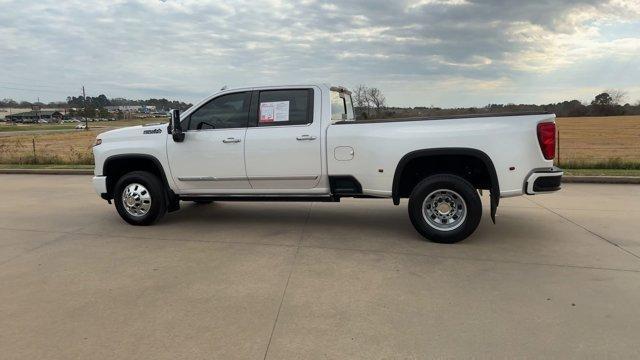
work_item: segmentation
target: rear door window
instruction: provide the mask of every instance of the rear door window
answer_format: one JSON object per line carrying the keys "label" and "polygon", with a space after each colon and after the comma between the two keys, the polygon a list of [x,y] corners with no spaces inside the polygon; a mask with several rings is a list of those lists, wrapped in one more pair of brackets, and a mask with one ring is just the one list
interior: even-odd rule
{"label": "rear door window", "polygon": [[335,91],[331,91],[331,99],[332,121],[338,121],[345,120],[349,121],[354,120],[354,115],[352,101],[351,97],[348,93]]}
{"label": "rear door window", "polygon": [[260,91],[258,109],[258,126],[303,125],[313,123],[313,89],[288,89],[286,90],[270,90]]}

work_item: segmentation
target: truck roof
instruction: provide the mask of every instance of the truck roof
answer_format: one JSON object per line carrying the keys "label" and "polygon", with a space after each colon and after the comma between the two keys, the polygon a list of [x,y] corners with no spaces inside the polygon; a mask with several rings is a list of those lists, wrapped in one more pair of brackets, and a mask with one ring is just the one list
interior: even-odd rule
{"label": "truck roof", "polygon": [[[232,87],[224,88],[217,92],[228,91],[233,91],[253,89],[266,88],[273,88],[296,87],[304,87],[313,86],[330,88],[333,86],[328,83],[322,83],[307,82],[303,83],[296,83],[274,84],[259,84],[247,86],[236,87]],[[342,86],[334,86],[332,87],[347,89]]]}

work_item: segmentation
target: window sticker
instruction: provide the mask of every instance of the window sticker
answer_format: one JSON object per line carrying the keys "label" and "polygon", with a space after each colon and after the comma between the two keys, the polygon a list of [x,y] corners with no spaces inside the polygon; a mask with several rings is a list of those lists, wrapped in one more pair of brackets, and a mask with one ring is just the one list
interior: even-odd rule
{"label": "window sticker", "polygon": [[259,121],[260,123],[281,122],[289,121],[289,101],[279,101],[277,102],[266,102],[260,103],[260,116]]}

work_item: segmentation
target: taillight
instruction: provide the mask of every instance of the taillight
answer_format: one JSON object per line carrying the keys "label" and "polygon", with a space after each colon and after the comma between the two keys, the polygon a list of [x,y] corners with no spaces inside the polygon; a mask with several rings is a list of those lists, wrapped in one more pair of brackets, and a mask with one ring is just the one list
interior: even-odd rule
{"label": "taillight", "polygon": [[555,157],[556,131],[556,127],[555,123],[539,123],[537,126],[537,135],[540,147],[543,155],[545,159],[550,160],[554,159]]}

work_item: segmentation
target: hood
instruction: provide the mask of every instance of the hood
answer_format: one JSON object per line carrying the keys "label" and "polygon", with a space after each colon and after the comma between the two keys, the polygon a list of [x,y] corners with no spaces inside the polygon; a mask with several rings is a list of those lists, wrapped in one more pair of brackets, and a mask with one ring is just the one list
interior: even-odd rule
{"label": "hood", "polygon": [[133,126],[115,129],[98,134],[98,138],[104,139],[109,139],[126,138],[139,137],[143,135],[162,134],[166,133],[168,125],[168,123],[155,123],[153,124],[149,124]]}

